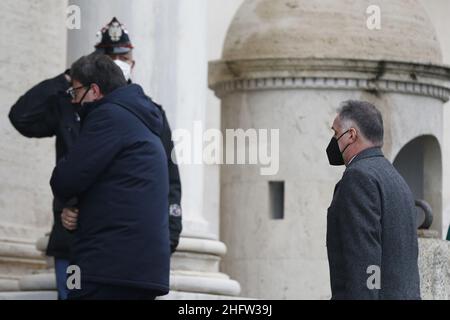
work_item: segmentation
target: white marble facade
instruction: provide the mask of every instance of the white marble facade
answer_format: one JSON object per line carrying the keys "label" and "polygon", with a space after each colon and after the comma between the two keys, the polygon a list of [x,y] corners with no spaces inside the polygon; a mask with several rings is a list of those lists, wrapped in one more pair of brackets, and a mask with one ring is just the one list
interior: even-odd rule
{"label": "white marble facade", "polygon": [[[448,69],[443,65],[450,64],[450,40],[448,36],[450,5],[448,0],[344,1],[280,0],[43,0],[5,0],[0,3],[0,41],[2,50],[0,54],[0,131],[3,137],[0,147],[0,291],[15,291],[20,288],[17,280],[37,269],[45,269],[45,262],[34,247],[35,241],[49,231],[51,224],[51,195],[48,182],[54,163],[53,139],[33,140],[24,138],[14,131],[7,118],[8,109],[22,93],[40,80],[57,75],[80,56],[91,52],[96,41],[96,33],[115,15],[126,25],[135,46],[136,69],[132,80],[142,85],[149,95],[164,106],[173,130],[186,129],[192,132],[195,121],[200,121],[204,128],[280,128],[280,171],[275,177],[261,177],[255,166],[182,165],[184,228],[180,249],[172,261],[172,298],[225,298],[239,295],[254,298],[297,299],[327,299],[329,295],[328,267],[325,247],[326,209],[331,199],[333,188],[342,171],[328,167],[324,150],[331,136],[329,129],[338,103],[349,98],[370,100],[379,106],[387,120],[385,154],[393,162],[408,143],[423,136],[419,142],[424,151],[424,172],[420,180],[424,198],[432,204],[436,217],[433,229],[444,237],[450,222],[450,119],[448,104]],[[268,181],[285,181],[285,220],[271,220],[268,213]],[[380,5],[382,15],[382,30],[370,32],[365,27],[367,7],[372,4]],[[50,272],[39,277],[22,279],[22,289],[35,290],[52,288]],[[66,7],[77,4],[81,10],[81,30],[66,29]],[[415,74],[421,85],[409,87],[411,74]],[[381,74],[375,87],[371,81],[377,73]],[[379,96],[373,94],[375,88],[381,92]],[[354,25],[342,17],[355,20]]]}

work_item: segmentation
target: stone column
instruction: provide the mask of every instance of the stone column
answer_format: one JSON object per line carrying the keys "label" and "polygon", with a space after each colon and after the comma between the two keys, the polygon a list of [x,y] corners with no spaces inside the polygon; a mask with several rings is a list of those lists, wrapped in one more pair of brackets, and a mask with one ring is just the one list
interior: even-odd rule
{"label": "stone column", "polygon": [[[173,131],[177,129],[186,129],[193,135],[193,126],[195,121],[205,124],[207,80],[206,0],[163,0],[153,1],[137,0],[130,2],[115,0],[99,0],[94,2],[86,0],[75,0],[69,2],[81,8],[81,30],[71,30],[68,34],[68,65],[82,55],[89,54],[97,40],[95,34],[115,16],[126,25],[135,48],[134,52],[137,63],[133,81],[143,86],[147,94],[164,107]],[[227,275],[219,272],[219,264],[222,256],[226,254],[226,246],[217,240],[218,236],[210,226],[203,213],[204,196],[207,178],[204,165],[182,164],[180,168],[183,193],[183,232],[178,249],[172,259],[171,285],[172,291],[168,299],[224,298],[239,295],[240,287],[238,283],[229,279]],[[22,279],[22,290],[35,290],[43,287],[42,282],[36,276]],[[54,286],[54,279],[48,275],[47,287]]]}
{"label": "stone column", "polygon": [[9,122],[8,114],[11,107],[25,91],[45,79],[55,76],[64,69],[66,62],[66,35],[65,12],[67,1],[54,0],[32,1],[19,1],[8,0],[0,2],[0,45],[2,49],[0,53],[0,132],[2,139],[0,152],[0,291],[18,290],[18,280],[22,275],[45,267],[45,261],[35,247],[36,239],[44,234],[50,228],[52,219],[51,194],[48,180],[55,163],[53,139],[28,139],[19,134]]}
{"label": "stone column", "polygon": [[[192,131],[193,122],[198,120],[204,122],[207,84],[206,31],[206,1],[198,1],[194,4],[179,0],[159,1],[146,1],[140,0],[127,3],[120,1],[95,1],[77,0],[70,3],[80,7],[82,15],[82,29],[69,31],[68,52],[68,61],[72,62],[82,55],[92,52],[94,44],[99,40],[94,36],[114,15],[127,27],[132,41],[135,46],[135,59],[137,63],[133,77],[133,81],[143,86],[147,94],[164,107],[173,130],[181,127]],[[203,166],[190,166],[180,166],[182,176],[183,188],[184,235],[207,238],[215,237],[208,231],[208,224],[202,215],[203,173]]]}

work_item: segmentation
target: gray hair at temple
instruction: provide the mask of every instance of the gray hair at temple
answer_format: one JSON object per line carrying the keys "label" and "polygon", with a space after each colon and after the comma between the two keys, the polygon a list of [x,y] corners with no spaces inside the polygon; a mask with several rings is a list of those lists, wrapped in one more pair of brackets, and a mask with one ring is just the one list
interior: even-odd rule
{"label": "gray hair at temple", "polygon": [[376,146],[382,147],[384,143],[384,130],[383,119],[380,111],[371,103],[363,101],[350,100],[342,103],[338,111],[339,118],[343,123],[351,121],[365,138]]}

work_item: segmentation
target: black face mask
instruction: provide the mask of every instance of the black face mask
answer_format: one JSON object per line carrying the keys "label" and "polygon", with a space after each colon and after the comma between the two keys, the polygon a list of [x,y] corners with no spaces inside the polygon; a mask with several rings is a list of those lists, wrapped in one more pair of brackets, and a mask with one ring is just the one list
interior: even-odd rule
{"label": "black face mask", "polygon": [[343,158],[343,154],[350,145],[350,143],[341,153],[338,142],[343,136],[349,132],[351,131],[349,130],[344,133],[337,139],[334,137],[332,138],[328,147],[326,151],[327,153],[328,159],[331,166],[340,166],[345,165],[345,162]]}
{"label": "black face mask", "polygon": [[85,98],[87,94],[90,90],[90,86],[89,88],[84,94],[78,103],[72,103],[74,107],[76,112],[80,115],[82,112],[83,114],[83,107],[82,103]]}

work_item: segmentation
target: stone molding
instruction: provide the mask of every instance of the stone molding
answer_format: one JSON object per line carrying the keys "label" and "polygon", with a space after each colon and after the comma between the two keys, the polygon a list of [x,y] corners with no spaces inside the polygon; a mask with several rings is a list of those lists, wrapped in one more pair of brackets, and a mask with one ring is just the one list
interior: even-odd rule
{"label": "stone molding", "polygon": [[391,61],[351,60],[341,59],[261,59],[257,60],[216,61],[209,63],[209,86],[220,99],[227,94],[238,91],[248,91],[282,89],[312,89],[363,90],[375,93],[386,92],[403,93],[431,97],[447,102],[450,98],[450,66],[429,65]]}

